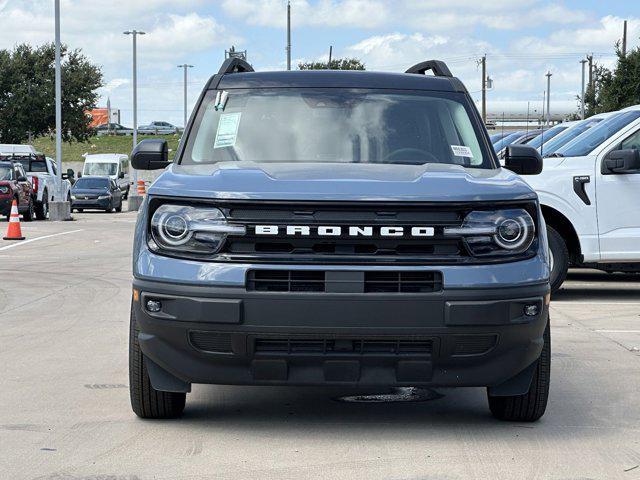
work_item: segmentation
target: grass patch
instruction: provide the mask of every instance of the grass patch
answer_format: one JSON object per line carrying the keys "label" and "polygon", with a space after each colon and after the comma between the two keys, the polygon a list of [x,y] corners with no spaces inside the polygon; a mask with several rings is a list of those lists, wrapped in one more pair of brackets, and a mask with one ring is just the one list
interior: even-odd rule
{"label": "grass patch", "polygon": [[[92,154],[109,153],[123,153],[129,155],[133,147],[131,136],[97,136],[89,139],[89,141],[80,143],[76,142],[69,143],[63,142],[62,147],[62,156],[63,162],[80,161],[84,160],[82,155],[86,153]],[[34,140],[33,144],[36,150],[52,158],[55,158],[55,140],[47,136],[38,138]],[[169,155],[171,159],[177,148],[180,139],[179,135],[138,135],[138,141],[149,138],[162,138],[168,141]]]}

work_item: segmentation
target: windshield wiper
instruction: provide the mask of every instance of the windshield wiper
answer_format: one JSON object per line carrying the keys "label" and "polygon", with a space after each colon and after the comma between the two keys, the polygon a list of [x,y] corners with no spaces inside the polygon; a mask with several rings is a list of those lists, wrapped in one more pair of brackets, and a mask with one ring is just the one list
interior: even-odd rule
{"label": "windshield wiper", "polygon": [[551,158],[564,157],[564,155],[560,153],[554,152],[554,153],[547,155],[545,155],[545,158]]}

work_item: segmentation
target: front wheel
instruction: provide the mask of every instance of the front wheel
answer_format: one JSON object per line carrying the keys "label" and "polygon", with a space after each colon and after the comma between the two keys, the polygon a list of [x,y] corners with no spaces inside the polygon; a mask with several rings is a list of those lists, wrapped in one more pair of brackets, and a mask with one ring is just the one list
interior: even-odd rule
{"label": "front wheel", "polygon": [[43,192],[42,201],[36,205],[35,210],[36,218],[39,220],[46,220],[49,212],[48,197],[48,193],[46,190]]}
{"label": "front wheel", "polygon": [[569,254],[565,239],[553,228],[547,225],[547,232],[551,261],[551,274],[550,276],[551,292],[554,293],[559,289],[565,280],[567,275],[569,264]]}
{"label": "front wheel", "polygon": [[185,405],[186,393],[157,391],[151,384],[148,373],[145,358],[140,348],[138,338],[139,330],[132,304],[131,309],[129,347],[129,378],[131,406],[137,416],[143,418],[174,418],[182,415]]}
{"label": "front wheel", "polygon": [[537,420],[542,417],[545,412],[548,400],[550,379],[551,346],[549,322],[547,325],[544,334],[544,345],[535,370],[528,392],[522,395],[504,396],[494,396],[488,395],[488,401],[491,412],[495,418],[507,421],[532,422]]}
{"label": "front wheel", "polygon": [[25,222],[29,222],[33,220],[36,217],[34,209],[34,202],[32,197],[30,197],[27,211],[23,214],[23,218]]}

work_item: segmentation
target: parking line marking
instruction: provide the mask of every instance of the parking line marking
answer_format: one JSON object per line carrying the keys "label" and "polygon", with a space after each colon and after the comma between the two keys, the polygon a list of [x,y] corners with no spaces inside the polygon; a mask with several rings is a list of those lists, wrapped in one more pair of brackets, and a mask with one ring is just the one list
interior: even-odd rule
{"label": "parking line marking", "polygon": [[0,247],[0,251],[2,251],[22,245],[36,241],[54,237],[78,232],[83,231],[83,229],[75,230],[57,233],[34,238],[22,241],[18,243],[11,244],[3,247]]}
{"label": "parking line marking", "polygon": [[597,329],[599,330],[595,330],[595,332],[602,333],[640,333],[640,330],[605,330]]}
{"label": "parking line marking", "polygon": [[578,306],[583,305],[640,305],[640,302],[627,302],[623,301],[619,302],[591,302],[577,301],[579,302],[563,300],[565,301],[555,301],[551,300],[551,305],[569,305],[569,304]]}

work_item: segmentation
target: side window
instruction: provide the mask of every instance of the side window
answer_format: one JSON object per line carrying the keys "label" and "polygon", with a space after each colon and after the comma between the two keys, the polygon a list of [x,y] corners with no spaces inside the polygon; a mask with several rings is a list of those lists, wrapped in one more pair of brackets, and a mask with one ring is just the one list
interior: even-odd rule
{"label": "side window", "polygon": [[57,175],[57,171],[56,166],[54,162],[50,160],[49,163],[51,167],[53,174],[53,175]]}
{"label": "side window", "polygon": [[636,150],[640,149],[640,129],[625,139],[621,144],[621,149],[636,149]]}
{"label": "side window", "polygon": [[26,174],[23,167],[20,165],[18,165],[18,176],[21,177],[26,177]]}

